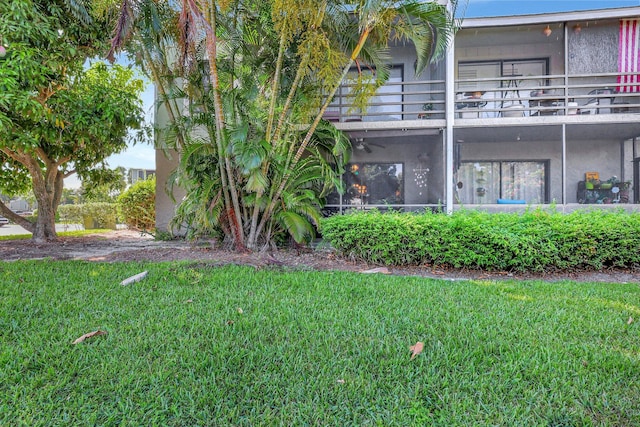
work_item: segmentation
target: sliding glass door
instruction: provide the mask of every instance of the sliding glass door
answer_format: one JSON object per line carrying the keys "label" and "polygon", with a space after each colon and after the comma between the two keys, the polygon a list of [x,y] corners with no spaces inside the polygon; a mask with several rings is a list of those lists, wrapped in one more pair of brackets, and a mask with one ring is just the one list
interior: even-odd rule
{"label": "sliding glass door", "polygon": [[540,204],[546,202],[547,186],[547,161],[483,161],[481,162],[462,162],[458,171],[458,180],[457,193],[460,204],[496,204],[498,199],[521,200],[528,204]]}

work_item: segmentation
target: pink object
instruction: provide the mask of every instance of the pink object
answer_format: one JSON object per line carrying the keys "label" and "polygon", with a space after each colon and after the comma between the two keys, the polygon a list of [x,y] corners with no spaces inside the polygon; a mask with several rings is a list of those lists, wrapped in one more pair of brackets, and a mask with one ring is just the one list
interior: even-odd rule
{"label": "pink object", "polygon": [[636,74],[640,71],[640,31],[638,19],[622,19],[620,23],[619,52],[619,73],[636,73],[623,75],[618,76],[619,92],[640,92],[640,75]]}

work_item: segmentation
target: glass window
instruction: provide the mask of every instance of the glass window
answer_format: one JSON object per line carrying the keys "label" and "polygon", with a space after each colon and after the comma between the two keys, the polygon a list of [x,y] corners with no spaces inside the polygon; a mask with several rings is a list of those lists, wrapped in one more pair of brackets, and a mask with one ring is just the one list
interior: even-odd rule
{"label": "glass window", "polygon": [[329,120],[336,120],[341,117],[346,121],[357,121],[364,120],[368,121],[385,120],[402,120],[403,86],[403,66],[392,66],[389,71],[389,77],[385,84],[378,88],[373,96],[369,99],[366,111],[362,111],[354,107],[354,98],[352,94],[352,87],[359,78],[372,82],[375,78],[375,70],[371,69],[354,70],[350,71],[346,79],[346,83],[340,86],[325,114],[325,118]]}
{"label": "glass window", "polygon": [[[550,84],[546,78],[537,79],[536,77],[548,75],[548,58],[537,59],[501,60],[474,62],[459,62],[458,67],[458,87],[456,96],[458,100],[466,100],[472,97],[475,104],[470,106],[474,108],[481,107],[491,111],[484,111],[480,117],[497,117],[501,114],[497,110],[516,103],[522,104],[527,101],[520,99],[529,95],[529,90],[534,87],[542,87]],[[520,88],[530,88],[521,94]],[[458,104],[458,108],[464,108],[465,104]]]}
{"label": "glass window", "polygon": [[485,161],[483,162],[462,162],[458,171],[458,186],[457,193],[459,203],[468,204],[490,204],[497,203],[497,199],[523,200],[528,204],[538,204],[546,202],[546,193],[547,161]]}

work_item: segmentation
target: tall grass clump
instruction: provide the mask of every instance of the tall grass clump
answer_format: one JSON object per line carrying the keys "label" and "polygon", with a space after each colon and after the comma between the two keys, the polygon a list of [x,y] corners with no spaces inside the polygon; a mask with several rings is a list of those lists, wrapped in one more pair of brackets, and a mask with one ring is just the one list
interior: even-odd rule
{"label": "tall grass clump", "polygon": [[640,263],[640,214],[621,211],[586,211],[564,214],[551,210],[536,209],[518,213],[490,213],[478,211],[459,211],[449,215],[438,213],[359,212],[323,219],[322,236],[342,255],[369,263],[391,265],[435,265],[459,268],[537,272],[570,269],[600,269],[610,267],[637,267]]}

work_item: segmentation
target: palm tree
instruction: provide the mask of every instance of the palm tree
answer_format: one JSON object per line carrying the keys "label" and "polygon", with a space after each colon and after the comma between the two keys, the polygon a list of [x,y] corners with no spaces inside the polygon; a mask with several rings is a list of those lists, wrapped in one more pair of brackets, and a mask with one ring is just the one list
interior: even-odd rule
{"label": "palm tree", "polygon": [[[194,227],[205,229],[217,229],[238,249],[256,249],[271,242],[279,231],[284,231],[300,242],[312,235],[312,223],[316,223],[326,190],[324,183],[337,184],[342,167],[348,156],[344,135],[322,122],[322,116],[341,83],[354,65],[371,64],[381,71],[375,82],[365,82],[357,92],[362,103],[372,91],[364,85],[382,85],[387,75],[387,43],[393,39],[413,41],[418,59],[416,73],[422,71],[429,61],[443,53],[455,29],[453,17],[447,8],[434,2],[378,0],[341,1],[333,0],[225,0],[182,0],[178,9],[167,8],[169,18],[157,22],[147,17],[164,2],[148,0],[123,0],[114,46],[122,46],[129,35],[138,48],[143,48],[147,64],[155,64],[157,57],[165,58],[162,67],[148,67],[155,81],[161,83],[173,135],[180,138],[179,146],[182,150],[181,185],[193,184],[188,197],[179,211],[179,218],[191,220]],[[199,107],[194,115],[181,116],[178,100],[188,96]],[[174,46],[181,68],[173,71],[166,60]],[[172,89],[177,81],[162,74],[174,76],[176,72],[187,83],[182,90]],[[156,40],[171,37],[172,46]],[[151,47],[159,49],[163,54],[152,52]]]}

